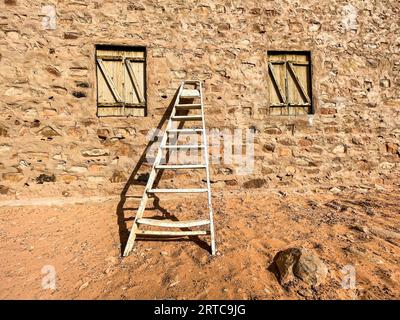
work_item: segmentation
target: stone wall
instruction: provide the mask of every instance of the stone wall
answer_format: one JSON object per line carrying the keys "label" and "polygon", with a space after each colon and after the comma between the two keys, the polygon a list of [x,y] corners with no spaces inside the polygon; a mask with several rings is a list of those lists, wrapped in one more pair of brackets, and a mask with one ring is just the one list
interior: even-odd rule
{"label": "stone wall", "polygon": [[[253,174],[237,175],[234,166],[221,164],[211,166],[214,189],[263,188],[314,188],[360,184],[384,185],[399,181],[400,52],[399,1],[340,1],[336,0],[230,1],[124,1],[106,0],[42,1],[0,0],[0,181],[2,197],[25,195],[55,196],[73,194],[118,194],[146,148],[148,131],[157,126],[172,100],[181,80],[197,78],[204,81],[207,127],[220,129],[253,128],[255,132],[255,161]],[[97,118],[96,113],[96,73],[94,56],[96,44],[118,44],[147,46],[148,117],[143,118]],[[314,116],[268,116],[266,54],[268,50],[310,50],[312,55]],[[46,17],[45,5],[54,5],[57,15],[54,21]],[[149,172],[149,165],[143,164],[138,172]],[[181,180],[185,181],[191,174],[180,174]]]}

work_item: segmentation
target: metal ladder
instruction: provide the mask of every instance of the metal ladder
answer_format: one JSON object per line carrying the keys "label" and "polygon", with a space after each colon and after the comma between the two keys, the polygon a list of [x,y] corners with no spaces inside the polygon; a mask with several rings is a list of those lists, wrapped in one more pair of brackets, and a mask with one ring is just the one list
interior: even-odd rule
{"label": "metal ladder", "polygon": [[[168,123],[160,144],[158,148],[156,157],[139,206],[123,255],[128,256],[132,250],[137,235],[162,236],[187,236],[210,235],[211,241],[211,254],[215,256],[216,250],[213,216],[210,181],[207,137],[205,127],[203,98],[201,82],[196,80],[187,80],[182,82],[179,88]],[[155,219],[143,218],[144,211],[150,194],[161,193],[207,193],[208,200],[209,220],[169,221]],[[171,170],[192,169],[201,169],[205,170],[207,188],[191,189],[154,189],[153,185],[158,175],[159,170],[165,169]],[[160,164],[164,152],[173,149],[190,149],[197,148],[201,150],[204,163],[200,164]],[[175,133],[177,138],[180,133],[185,133],[194,134],[198,133],[202,134],[202,145],[187,145],[167,144],[170,135]],[[202,125],[201,129],[198,128],[184,129],[175,128],[173,125],[176,121],[180,122],[187,121],[201,121]],[[208,230],[203,230],[171,231],[172,228],[188,228],[208,225]],[[188,112],[194,109],[200,109],[201,113],[198,115],[176,115],[177,111],[188,110]],[[144,230],[139,227],[143,225],[166,228],[168,230]],[[181,99],[190,99],[192,103],[181,103]],[[193,85],[195,89],[184,89],[188,85]],[[196,99],[201,100],[197,103],[193,102]]]}

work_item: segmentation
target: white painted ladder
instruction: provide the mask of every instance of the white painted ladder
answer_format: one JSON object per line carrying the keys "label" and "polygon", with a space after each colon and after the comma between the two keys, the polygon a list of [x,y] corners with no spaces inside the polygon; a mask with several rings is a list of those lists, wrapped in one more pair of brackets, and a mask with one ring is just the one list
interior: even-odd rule
{"label": "white painted ladder", "polygon": [[[196,80],[188,80],[181,83],[166,129],[162,139],[138,209],[124,252],[124,256],[128,256],[132,249],[137,235],[166,236],[187,236],[210,235],[211,241],[211,252],[214,256],[216,251],[211,194],[208,155],[208,150],[207,137],[205,127],[203,98],[201,82]],[[203,193],[207,193],[208,200],[209,220],[170,221],[155,219],[143,218],[149,194],[160,193]],[[171,170],[190,169],[201,169],[205,170],[207,187],[195,189],[154,189],[153,185],[157,176],[159,171],[166,169]],[[201,150],[204,163],[198,164],[160,164],[163,155],[163,151],[171,149],[190,149],[197,148]],[[173,145],[167,144],[168,139],[171,134],[179,135],[181,133],[198,133],[202,134],[202,145]],[[173,127],[173,123],[185,121],[201,121],[203,127],[191,129],[181,129]],[[198,115],[176,115],[176,112],[182,110],[191,110],[193,109],[200,109],[201,113]],[[207,230],[200,230],[172,231],[169,229],[178,228],[190,228],[199,226],[208,226]],[[143,230],[139,227],[143,225],[166,228],[166,230]],[[200,100],[196,103],[181,103],[181,99]],[[195,89],[187,89],[185,85],[192,85]]]}

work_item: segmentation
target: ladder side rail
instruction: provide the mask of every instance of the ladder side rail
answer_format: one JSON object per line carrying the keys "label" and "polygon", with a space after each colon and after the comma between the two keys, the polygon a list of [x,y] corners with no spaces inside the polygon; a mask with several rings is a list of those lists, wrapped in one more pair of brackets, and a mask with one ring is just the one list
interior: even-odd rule
{"label": "ladder side rail", "polygon": [[162,151],[161,146],[165,145],[165,143],[168,137],[167,130],[171,129],[172,123],[171,118],[175,115],[176,109],[176,105],[178,102],[183,89],[184,83],[182,82],[179,89],[177,96],[175,100],[172,112],[167,124],[167,127],[157,151],[157,155],[153,164],[151,172],[148,180],[136,215],[133,224],[123,255],[126,256],[130,253],[133,247],[136,236],[138,230],[137,221],[138,219],[142,218],[147,203],[148,197],[148,191],[152,186],[157,175],[156,166],[159,162],[162,156]]}
{"label": "ladder side rail", "polygon": [[210,175],[209,171],[208,148],[208,144],[205,124],[204,109],[203,92],[202,88],[202,84],[203,83],[199,82],[200,97],[201,105],[202,125],[203,129],[203,133],[204,157],[206,168],[206,176],[208,193],[208,201],[210,221],[210,225],[211,247],[211,251],[212,255],[216,255],[215,236],[214,227],[213,212],[212,203],[211,190]]}

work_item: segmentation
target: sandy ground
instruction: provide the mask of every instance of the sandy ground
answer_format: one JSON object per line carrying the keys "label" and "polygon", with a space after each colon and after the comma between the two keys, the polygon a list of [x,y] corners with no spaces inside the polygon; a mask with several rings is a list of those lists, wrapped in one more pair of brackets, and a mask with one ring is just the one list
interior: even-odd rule
{"label": "sandy ground", "polygon": [[[258,193],[256,189],[239,193],[214,194],[215,217],[218,255],[214,257],[209,256],[208,238],[179,241],[138,241],[130,257],[121,258],[121,242],[126,240],[138,200],[130,199],[124,206],[124,210],[117,210],[119,198],[109,199],[102,203],[70,204],[46,206],[0,207],[0,299],[254,299],[400,299],[400,208],[400,195],[397,190],[382,190],[363,188],[351,188],[336,194],[326,191],[304,193],[280,192]],[[303,246],[318,254],[329,268],[327,281],[318,288],[306,289],[302,284],[283,287],[279,284],[271,262],[278,251],[295,246]],[[205,200],[196,196],[184,201],[167,195],[155,202],[155,209],[147,212],[148,216],[171,212],[178,220],[205,215]],[[354,266],[356,273],[356,285],[354,289],[346,289],[341,286],[344,275],[341,271],[345,265]],[[42,281],[49,269],[52,265],[56,273],[56,289],[42,289]]]}

